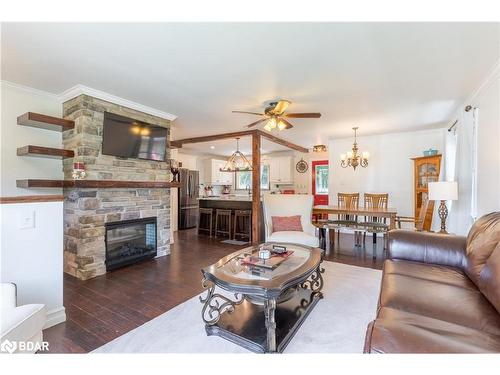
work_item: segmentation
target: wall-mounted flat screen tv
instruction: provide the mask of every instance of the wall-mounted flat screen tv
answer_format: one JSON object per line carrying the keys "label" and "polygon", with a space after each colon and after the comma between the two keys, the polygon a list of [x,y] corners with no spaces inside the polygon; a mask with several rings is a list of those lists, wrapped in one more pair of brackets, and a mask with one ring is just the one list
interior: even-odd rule
{"label": "wall-mounted flat screen tv", "polygon": [[166,128],[142,122],[126,117],[107,112],[104,113],[102,154],[126,158],[133,158],[160,161],[165,161],[168,131]]}

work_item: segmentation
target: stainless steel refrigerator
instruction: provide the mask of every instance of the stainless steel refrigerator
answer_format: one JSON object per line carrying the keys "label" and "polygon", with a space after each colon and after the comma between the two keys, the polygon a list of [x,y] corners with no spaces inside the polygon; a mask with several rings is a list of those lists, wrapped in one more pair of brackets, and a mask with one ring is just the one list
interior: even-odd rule
{"label": "stainless steel refrigerator", "polygon": [[178,203],[179,204],[178,215],[179,215],[178,222],[178,229],[186,229],[196,227],[199,214],[199,172],[180,167],[179,171],[180,183]]}

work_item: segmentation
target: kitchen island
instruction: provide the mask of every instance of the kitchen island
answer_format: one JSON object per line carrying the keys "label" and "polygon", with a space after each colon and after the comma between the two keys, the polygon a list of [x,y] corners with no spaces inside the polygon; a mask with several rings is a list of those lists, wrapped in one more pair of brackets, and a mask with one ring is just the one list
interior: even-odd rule
{"label": "kitchen island", "polygon": [[252,210],[252,197],[247,195],[246,196],[240,195],[222,195],[220,196],[202,197],[198,198],[200,207],[203,208],[212,208],[233,209]]}
{"label": "kitchen island", "polygon": [[[252,197],[248,195],[223,195],[219,196],[202,197],[198,198],[200,208],[210,208],[214,209],[214,218],[215,216],[215,210],[218,209],[243,210],[252,210]],[[261,236],[260,240],[264,241],[265,236],[264,231],[264,225],[262,224],[261,227]],[[262,208],[261,210],[261,224],[263,223]]]}

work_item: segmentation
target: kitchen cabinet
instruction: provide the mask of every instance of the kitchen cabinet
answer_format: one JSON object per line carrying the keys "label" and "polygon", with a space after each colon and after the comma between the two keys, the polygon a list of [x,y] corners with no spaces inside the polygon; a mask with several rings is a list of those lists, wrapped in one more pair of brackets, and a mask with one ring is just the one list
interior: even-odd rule
{"label": "kitchen cabinet", "polygon": [[228,172],[223,172],[219,170],[224,167],[226,163],[226,160],[212,159],[208,159],[204,161],[205,175],[205,184],[218,185],[233,185],[233,177],[234,173]]}
{"label": "kitchen cabinet", "polygon": [[293,183],[292,164],[292,156],[279,156],[277,157],[272,157],[267,160],[269,167],[270,179],[271,183],[280,184],[289,184]]}

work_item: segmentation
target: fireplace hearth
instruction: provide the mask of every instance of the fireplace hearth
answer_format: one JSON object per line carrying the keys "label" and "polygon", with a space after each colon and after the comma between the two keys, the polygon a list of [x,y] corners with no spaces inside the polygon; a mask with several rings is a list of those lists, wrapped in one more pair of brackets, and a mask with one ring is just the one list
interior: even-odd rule
{"label": "fireplace hearth", "polygon": [[157,254],[157,243],[156,239],[157,233],[157,224],[156,217],[148,218],[107,223],[106,224],[105,240],[106,252],[106,270],[108,271],[138,262],[147,259],[154,258]]}

